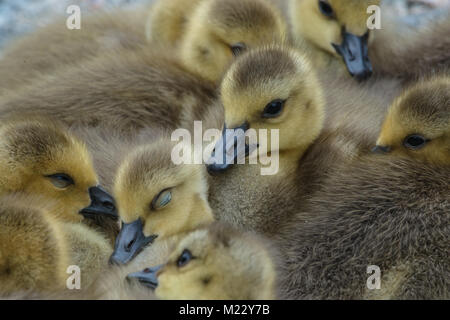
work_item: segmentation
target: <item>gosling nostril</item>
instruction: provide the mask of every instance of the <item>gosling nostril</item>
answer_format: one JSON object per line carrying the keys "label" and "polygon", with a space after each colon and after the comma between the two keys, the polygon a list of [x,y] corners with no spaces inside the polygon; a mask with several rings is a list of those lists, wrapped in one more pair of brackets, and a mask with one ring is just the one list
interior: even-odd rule
{"label": "gosling nostril", "polygon": [[116,209],[115,205],[112,202],[108,201],[102,201],[101,203],[103,204],[101,205],[107,209],[112,211]]}
{"label": "gosling nostril", "polygon": [[153,271],[149,268],[147,268],[142,271],[145,273],[150,273]]}
{"label": "gosling nostril", "polygon": [[355,56],[351,50],[347,51],[349,52],[349,61],[355,61],[356,57]]}
{"label": "gosling nostril", "polygon": [[136,240],[134,239],[132,240],[127,244],[125,246],[125,250],[128,252],[130,252]]}

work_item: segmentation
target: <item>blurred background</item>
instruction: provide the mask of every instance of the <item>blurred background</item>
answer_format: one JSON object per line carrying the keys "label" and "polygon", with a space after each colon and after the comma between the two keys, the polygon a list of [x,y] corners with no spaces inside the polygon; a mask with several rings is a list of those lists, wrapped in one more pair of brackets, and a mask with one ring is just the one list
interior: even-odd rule
{"label": "blurred background", "polygon": [[150,3],[154,0],[0,0],[0,50],[12,39],[17,36],[32,31],[49,23],[57,17],[68,17],[66,10],[69,5],[78,5],[81,9],[81,14],[93,12],[98,10],[111,9],[117,7],[130,7],[145,3]]}
{"label": "blurred background", "polygon": [[[47,24],[57,17],[67,17],[66,10],[69,5],[79,5],[82,13],[89,13],[98,10],[110,9],[116,7],[130,7],[145,3],[150,3],[157,0],[0,0],[0,51],[12,39],[17,36],[31,31]],[[409,27],[416,28],[446,11],[446,7],[450,6],[450,0],[382,0],[387,14],[393,15],[404,22]],[[191,0],[186,0],[187,3]]]}

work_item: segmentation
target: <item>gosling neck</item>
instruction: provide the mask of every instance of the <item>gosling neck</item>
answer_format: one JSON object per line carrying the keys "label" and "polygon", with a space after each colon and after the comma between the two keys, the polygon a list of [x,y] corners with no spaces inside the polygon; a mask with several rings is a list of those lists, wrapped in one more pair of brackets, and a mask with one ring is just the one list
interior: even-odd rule
{"label": "gosling neck", "polygon": [[[278,158],[279,160],[277,176],[285,176],[290,174],[295,171],[297,167],[299,162],[309,146],[301,146],[301,147],[279,150],[278,153]],[[260,163],[266,163],[267,163],[266,159],[272,157],[272,161],[274,161],[273,157],[275,156],[273,152],[269,152],[267,156],[266,155],[260,156]],[[262,164],[259,166],[263,166]]]}

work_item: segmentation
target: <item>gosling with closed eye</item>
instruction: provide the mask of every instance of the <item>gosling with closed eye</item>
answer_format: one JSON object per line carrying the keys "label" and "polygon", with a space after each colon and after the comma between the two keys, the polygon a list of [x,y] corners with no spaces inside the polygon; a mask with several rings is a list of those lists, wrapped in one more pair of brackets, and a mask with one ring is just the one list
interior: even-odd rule
{"label": "gosling with closed eye", "polygon": [[[54,220],[75,224],[66,233],[71,235],[68,239],[68,250],[72,251],[71,257],[78,255],[79,266],[86,265],[90,269],[97,267],[102,255],[98,253],[89,256],[89,252],[100,252],[108,256],[111,249],[108,245],[102,242],[102,232],[111,237],[115,234],[107,233],[111,226],[116,225],[117,215],[114,199],[98,185],[98,179],[93,167],[90,156],[84,144],[65,128],[54,122],[38,118],[28,120],[10,119],[0,126],[0,173],[2,177],[0,184],[0,197],[15,193],[41,197],[44,201],[55,202],[59,205],[56,210],[48,210]],[[89,280],[89,275],[84,277]]]}
{"label": "gosling with closed eye", "polygon": [[15,192],[21,192],[29,194],[37,194],[50,199],[57,199],[63,206],[59,218],[67,221],[78,222],[82,220],[84,216],[103,215],[117,217],[113,198],[98,186],[97,177],[94,171],[90,156],[87,151],[85,145],[60,126],[51,121],[40,120],[11,120],[0,125],[0,174],[2,178],[0,184],[0,195]]}
{"label": "gosling with closed eye", "polygon": [[389,110],[384,123],[374,151],[381,153],[389,153],[395,155],[405,156],[434,163],[439,165],[450,165],[450,79],[448,75],[434,77],[421,81],[412,86],[396,99]]}
{"label": "gosling with closed eye", "polygon": [[220,300],[226,299],[239,300],[264,300],[277,299],[277,270],[274,252],[269,244],[263,239],[251,233],[242,233],[227,225],[217,222],[207,227],[198,228],[181,239],[165,265],[148,268],[143,271],[130,274],[128,278],[139,282],[150,289],[155,289],[155,296],[160,299],[167,299]]}
{"label": "gosling with closed eye", "polygon": [[115,250],[110,261],[119,264],[125,264],[132,260],[141,250],[154,241],[158,244],[170,241],[202,224],[211,222],[213,218],[207,199],[207,184],[205,167],[201,165],[175,164],[172,160],[172,150],[175,145],[166,138],[146,146],[141,147],[131,153],[120,167],[116,176],[114,190],[120,216],[122,220],[122,227],[116,242]]}

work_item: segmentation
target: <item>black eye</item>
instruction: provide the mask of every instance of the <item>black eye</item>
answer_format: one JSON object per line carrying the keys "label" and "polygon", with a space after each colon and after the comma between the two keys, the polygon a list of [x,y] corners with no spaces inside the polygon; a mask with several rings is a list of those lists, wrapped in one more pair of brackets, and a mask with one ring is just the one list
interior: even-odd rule
{"label": "black eye", "polygon": [[164,189],[166,190],[162,190],[152,201],[151,205],[151,209],[156,210],[160,209],[164,207],[170,203],[172,199],[172,193],[171,189]]}
{"label": "black eye", "polygon": [[415,149],[413,150],[419,149],[425,146],[425,145],[429,140],[420,135],[414,134],[415,135],[411,135],[405,138],[404,143],[403,141],[404,146],[410,149]]}
{"label": "black eye", "polygon": [[285,100],[278,99],[269,103],[265,108],[262,116],[265,118],[273,118],[277,117],[282,113],[285,102]]}
{"label": "black eye", "polygon": [[192,254],[191,253],[188,249],[185,249],[179,257],[177,261],[177,266],[181,268],[182,267],[188,264],[193,258]]}
{"label": "black eye", "polygon": [[238,56],[246,50],[246,45],[243,43],[239,43],[241,42],[234,44],[231,47],[232,52],[234,56]]}
{"label": "black eye", "polygon": [[51,183],[56,187],[62,189],[66,188],[69,186],[74,184],[74,180],[68,175],[63,173],[59,173],[57,174],[47,175],[46,177],[50,179]]}
{"label": "black eye", "polygon": [[328,17],[332,17],[334,14],[333,8],[331,6],[328,2],[323,0],[319,0],[319,8],[322,14]]}

